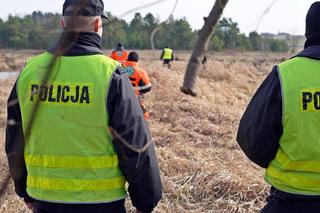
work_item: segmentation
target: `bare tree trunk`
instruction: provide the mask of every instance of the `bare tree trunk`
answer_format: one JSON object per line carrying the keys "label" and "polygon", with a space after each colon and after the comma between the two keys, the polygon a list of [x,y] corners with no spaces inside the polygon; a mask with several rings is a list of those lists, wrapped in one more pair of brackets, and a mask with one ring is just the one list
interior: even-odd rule
{"label": "bare tree trunk", "polygon": [[216,0],[216,1],[208,17],[204,18],[205,22],[204,26],[202,28],[198,33],[198,37],[191,56],[187,68],[184,78],[183,86],[181,87],[181,91],[192,96],[196,96],[194,89],[196,79],[198,70],[205,50],[207,50],[209,41],[213,33],[214,28],[221,16],[225,7],[229,0]]}

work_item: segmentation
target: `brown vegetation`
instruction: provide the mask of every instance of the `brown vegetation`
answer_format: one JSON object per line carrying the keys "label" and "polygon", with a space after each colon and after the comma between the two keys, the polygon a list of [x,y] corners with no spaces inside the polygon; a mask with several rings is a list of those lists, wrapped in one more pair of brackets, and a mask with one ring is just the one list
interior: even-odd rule
{"label": "brown vegetation", "polygon": [[1,49],[0,52],[0,71],[20,71],[23,67],[26,61],[33,55],[39,53],[39,51],[35,51],[25,50],[15,51],[3,49]]}
{"label": "brown vegetation", "polygon": [[[173,212],[257,212],[263,205],[268,188],[263,179],[263,170],[249,162],[237,145],[235,139],[239,120],[247,104],[257,87],[272,68],[273,65],[279,63],[281,59],[288,56],[279,55],[231,53],[227,55],[209,55],[209,62],[206,68],[201,71],[197,81],[198,97],[194,98],[180,93],[179,88],[182,83],[184,73],[189,55],[182,53],[177,53],[180,60],[173,63],[172,70],[163,69],[161,63],[153,58],[149,52],[143,52],[141,58],[141,66],[147,70],[154,85],[153,90],[145,99],[151,116],[149,123],[152,134],[157,147],[157,152],[164,188],[164,197],[154,212]],[[0,180],[2,182],[7,170],[4,148],[5,102],[13,83],[14,79],[0,81],[0,145],[1,157],[0,165],[1,173]],[[15,194],[11,183],[5,196],[0,199],[0,212],[27,212],[22,201],[18,200]]]}

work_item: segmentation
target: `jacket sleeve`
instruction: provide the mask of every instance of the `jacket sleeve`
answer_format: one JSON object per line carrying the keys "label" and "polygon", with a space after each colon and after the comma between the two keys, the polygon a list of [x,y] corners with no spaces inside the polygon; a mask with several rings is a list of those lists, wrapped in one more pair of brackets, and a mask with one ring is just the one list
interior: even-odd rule
{"label": "jacket sleeve", "polygon": [[279,141],[283,132],[282,121],[282,101],[280,80],[278,74],[278,68],[274,67],[271,73],[267,77],[256,92],[249,104],[240,121],[237,137],[237,141],[240,146],[249,159],[263,168],[267,168],[270,162],[274,159],[279,147]]}
{"label": "jacket sleeve", "polygon": [[152,88],[152,84],[151,83],[148,75],[146,71],[145,70],[141,70],[140,75],[141,73],[141,79],[138,84],[139,90],[140,93],[143,94],[150,92]]}
{"label": "jacket sleeve", "polygon": [[7,111],[7,120],[6,135],[5,148],[8,160],[10,173],[12,177],[14,182],[15,190],[18,196],[22,197],[27,202],[31,202],[34,200],[27,195],[26,189],[27,171],[24,158],[24,138],[22,126],[21,112],[16,90],[16,83],[12,90],[7,103],[8,106]]}
{"label": "jacket sleeve", "polygon": [[[162,196],[162,188],[159,170],[152,139],[137,97],[134,92],[131,84],[126,74],[122,71],[117,70],[113,75],[111,82],[107,99],[107,107],[109,115],[109,125],[123,140],[118,137],[114,137],[113,142],[118,155],[120,168],[126,180],[129,184],[128,190],[133,204],[138,210],[145,212],[151,212],[161,198]],[[137,150],[132,150],[129,146],[136,148]],[[145,147],[147,147],[145,150],[141,150]],[[124,141],[129,144],[124,144]]]}

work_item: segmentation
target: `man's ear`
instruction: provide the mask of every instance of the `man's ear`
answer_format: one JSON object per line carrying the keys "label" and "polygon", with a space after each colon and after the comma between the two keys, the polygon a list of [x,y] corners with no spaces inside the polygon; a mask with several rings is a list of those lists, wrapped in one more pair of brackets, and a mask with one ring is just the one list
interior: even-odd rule
{"label": "man's ear", "polygon": [[96,20],[95,18],[94,25],[94,31],[97,32],[99,31],[99,27],[100,29],[102,22],[101,24],[101,19],[97,18]]}
{"label": "man's ear", "polygon": [[60,21],[60,24],[61,28],[64,28],[65,26],[64,20],[63,17]]}

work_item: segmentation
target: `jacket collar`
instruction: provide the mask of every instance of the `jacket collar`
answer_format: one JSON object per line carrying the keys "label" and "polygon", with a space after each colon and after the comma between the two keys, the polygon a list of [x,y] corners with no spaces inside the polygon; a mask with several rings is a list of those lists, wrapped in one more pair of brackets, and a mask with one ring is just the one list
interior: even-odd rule
{"label": "jacket collar", "polygon": [[67,33],[63,33],[61,37],[64,38],[62,42],[60,41],[52,48],[48,50],[48,52],[53,53],[57,52],[59,49],[62,51],[62,55],[65,56],[77,56],[86,55],[103,54],[101,44],[101,37],[97,34],[92,32],[88,32],[76,33],[71,32]]}
{"label": "jacket collar", "polygon": [[124,51],[124,48],[122,47],[118,47],[114,50],[117,51]]}
{"label": "jacket collar", "polygon": [[133,61],[126,61],[125,64],[127,66],[137,67],[138,65],[138,63]]}
{"label": "jacket collar", "polygon": [[310,46],[319,45],[320,45],[320,32],[315,32],[317,33],[314,33],[310,36],[311,35],[307,36],[307,39],[304,46],[306,48]]}
{"label": "jacket collar", "polygon": [[302,51],[297,55],[294,57],[305,57],[317,60],[320,60],[320,45],[312,45],[314,46],[309,46]]}

